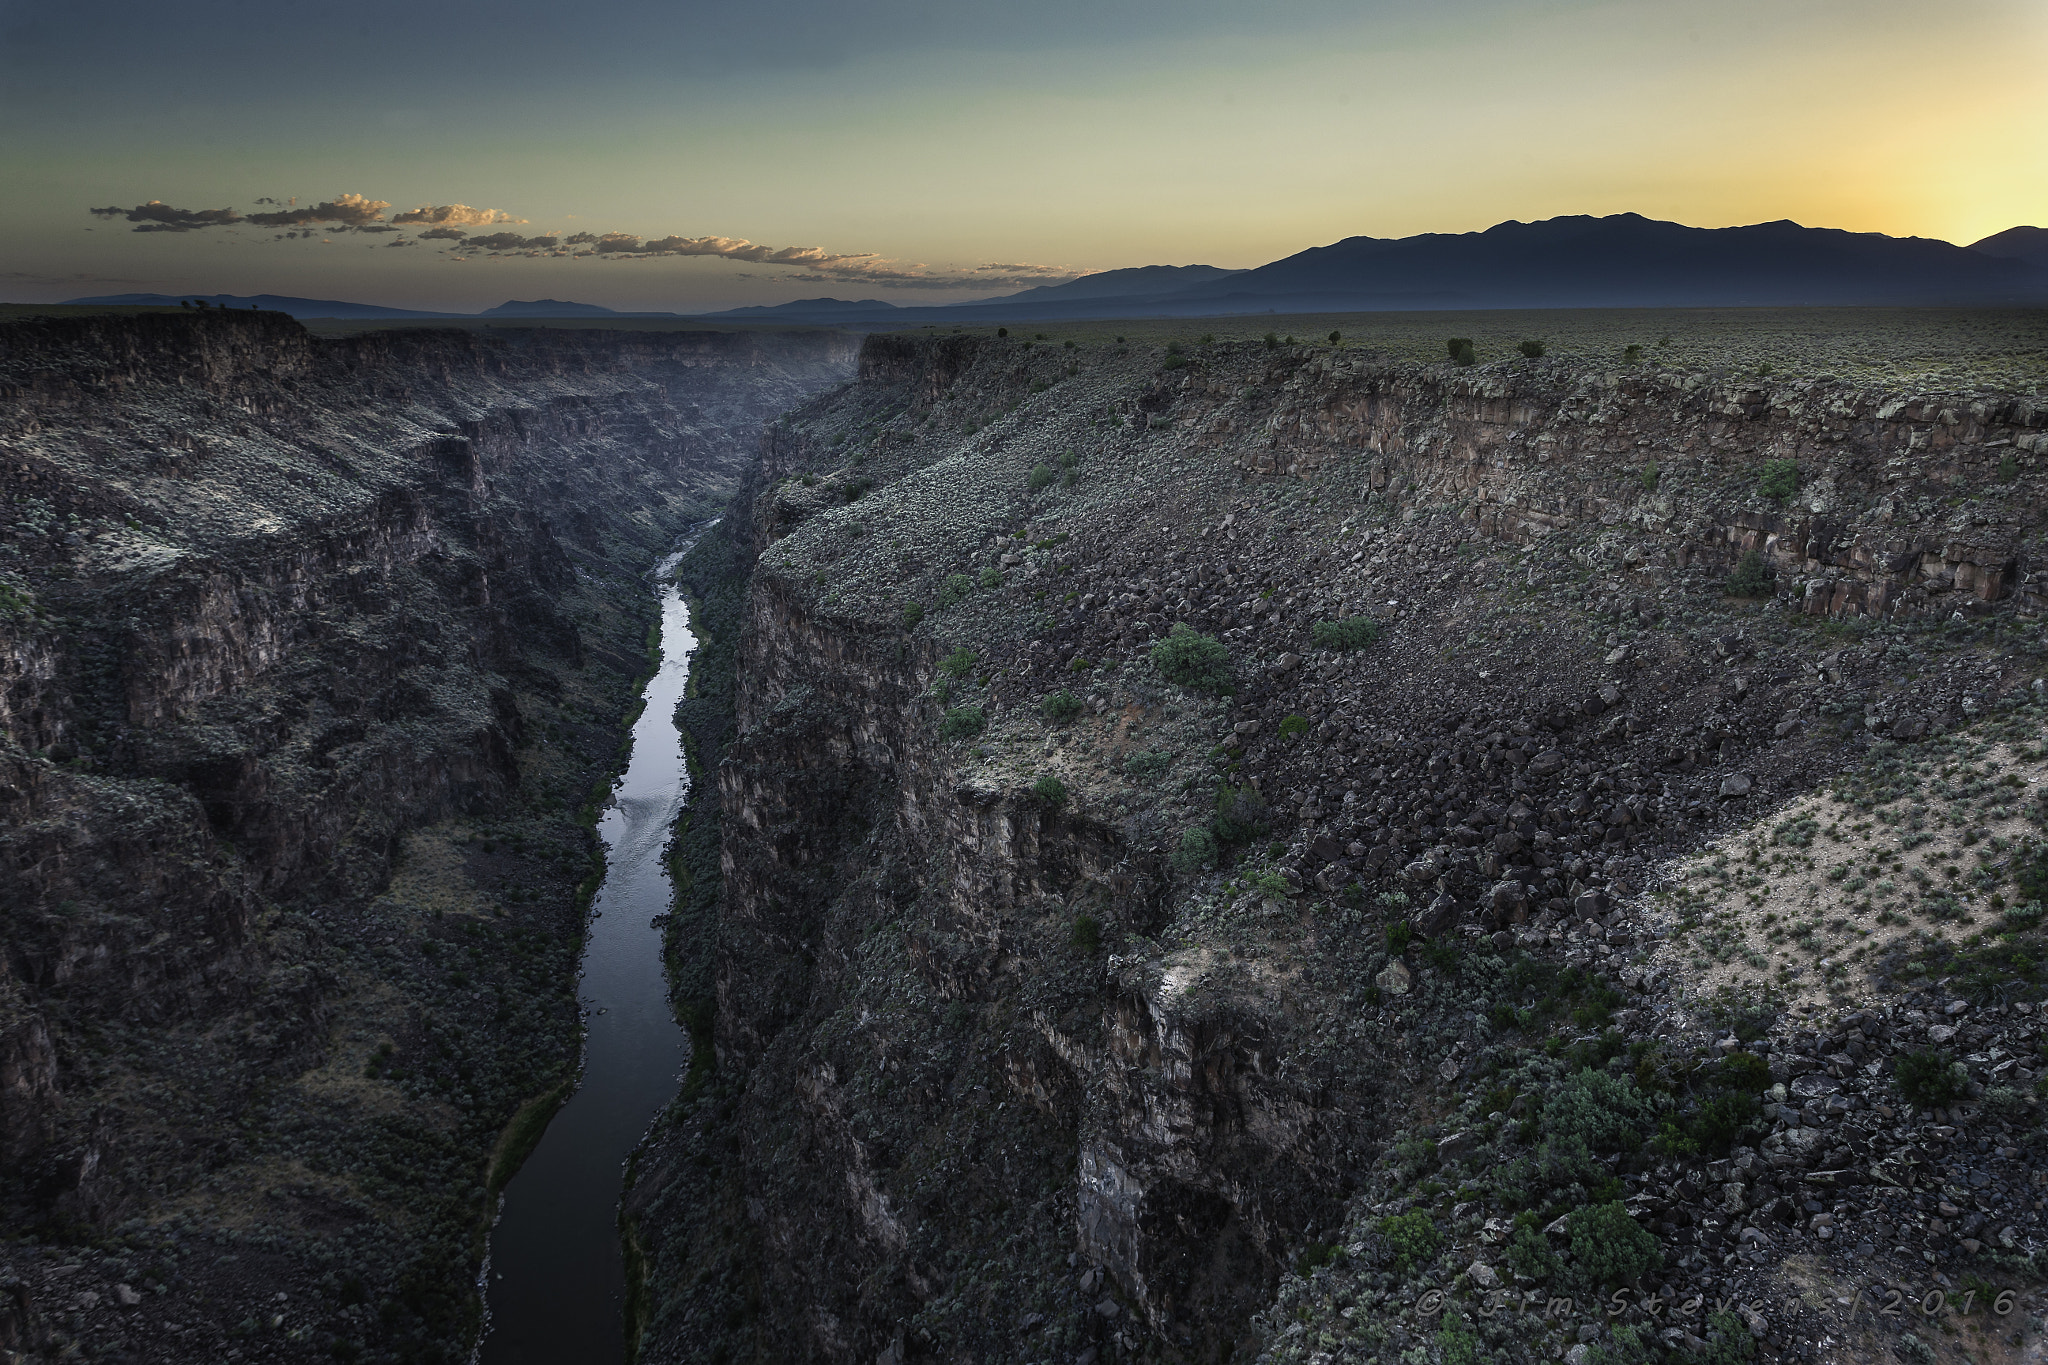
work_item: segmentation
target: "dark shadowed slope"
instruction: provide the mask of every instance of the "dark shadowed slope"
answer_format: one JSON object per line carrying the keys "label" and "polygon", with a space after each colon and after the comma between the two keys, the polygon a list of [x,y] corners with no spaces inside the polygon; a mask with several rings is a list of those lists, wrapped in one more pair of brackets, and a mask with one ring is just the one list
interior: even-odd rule
{"label": "dark shadowed slope", "polygon": [[1307,251],[1229,279],[1172,295],[1174,309],[1405,307],[1699,306],[2020,301],[2048,297],[2048,273],[1944,242],[1805,227],[1787,221],[1705,230],[1624,213],[1607,217],[1564,217],[1533,223],[1507,222],[1476,234],[1428,234],[1397,240],[1355,238]]}
{"label": "dark shadowed slope", "polygon": [[1992,256],[2020,260],[2042,270],[2048,270],[2048,229],[2032,226],[2016,226],[1971,244],[1970,250]]}

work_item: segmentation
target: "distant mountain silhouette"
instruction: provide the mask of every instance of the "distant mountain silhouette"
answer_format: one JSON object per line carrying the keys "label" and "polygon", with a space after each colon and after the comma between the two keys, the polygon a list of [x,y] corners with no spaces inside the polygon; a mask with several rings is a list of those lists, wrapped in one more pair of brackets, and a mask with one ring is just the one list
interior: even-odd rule
{"label": "distant mountain silhouette", "polygon": [[[807,299],[696,315],[702,318],[869,328],[1139,317],[1487,308],[1988,304],[2048,304],[2048,229],[2016,226],[1966,248],[1935,240],[1806,227],[1787,221],[1717,229],[1695,228],[1632,214],[1506,222],[1480,232],[1385,239],[1357,236],[1241,272],[1206,266],[1145,266],[1099,273],[998,298],[946,305],[897,306],[882,300]],[[70,300],[76,305],[175,305],[181,297],[244,308],[254,305],[306,318],[553,317],[670,317],[557,300],[509,301],[478,315],[435,313],[365,304],[274,296],[128,294]]]}
{"label": "distant mountain silhouette", "polygon": [[1061,284],[1035,287],[1012,295],[950,306],[965,307],[1003,303],[1038,303],[1083,299],[1144,297],[1175,292],[1245,273],[1206,265],[1171,266],[1155,265],[1096,272]]}
{"label": "distant mountain silhouette", "polygon": [[211,306],[284,312],[296,318],[336,318],[353,319],[446,317],[455,315],[333,300],[320,300],[277,295],[236,296],[220,294],[194,294],[172,295],[137,293],[79,298],[64,301],[69,306],[177,306],[184,300],[202,300]]}
{"label": "distant mountain silhouette", "polygon": [[630,316],[613,309],[598,305],[550,299],[529,301],[510,301],[482,311],[475,316],[486,317],[514,316],[519,317],[597,317]]}
{"label": "distant mountain silhouette", "polygon": [[1940,241],[1805,227],[1786,221],[1708,230],[1622,213],[1606,217],[1562,217],[1533,223],[1507,222],[1478,233],[1421,235],[1402,239],[1353,238],[1310,250],[1230,278],[1151,300],[1175,313],[1362,309],[1975,303],[2014,302],[2048,297],[2048,277],[2039,270]]}
{"label": "distant mountain silhouette", "polygon": [[2048,229],[2030,226],[2017,226],[1971,244],[1969,249],[1983,254],[2023,261],[2039,269],[2048,270]]}
{"label": "distant mountain silhouette", "polygon": [[815,298],[791,301],[783,304],[750,306],[694,316],[706,318],[749,318],[780,321],[812,321],[859,316],[892,315],[899,311],[897,306],[881,300],[846,301],[833,298]]}

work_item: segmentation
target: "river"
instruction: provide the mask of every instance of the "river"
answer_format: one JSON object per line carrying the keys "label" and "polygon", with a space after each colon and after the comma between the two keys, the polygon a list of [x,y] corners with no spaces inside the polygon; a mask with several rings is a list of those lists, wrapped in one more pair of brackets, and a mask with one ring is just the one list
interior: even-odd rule
{"label": "river", "polygon": [[689,793],[689,779],[673,711],[683,694],[693,639],[687,607],[668,576],[681,551],[656,569],[661,605],[661,667],[645,687],[645,707],[633,729],[629,765],[598,828],[607,848],[606,871],[594,905],[578,984],[587,1034],[580,1084],[505,1191],[500,1217],[491,1235],[487,1293],[490,1323],[479,1354],[482,1365],[617,1365],[624,1357],[624,1267],[616,1216],[625,1161],[660,1107],[674,1096],[689,1055],[689,1039],[670,1013],[657,917],[671,909],[671,885],[661,851]]}

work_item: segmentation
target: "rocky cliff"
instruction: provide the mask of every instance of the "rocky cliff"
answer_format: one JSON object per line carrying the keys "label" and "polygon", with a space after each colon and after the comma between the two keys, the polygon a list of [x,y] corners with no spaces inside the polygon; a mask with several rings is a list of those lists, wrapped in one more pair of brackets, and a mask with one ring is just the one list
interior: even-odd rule
{"label": "rocky cliff", "polygon": [[[2040,1223],[2023,1178],[2039,1105],[1987,1070],[2034,1042],[2024,1012],[1930,1091],[1882,1021],[1953,1006],[1929,984],[1965,972],[2000,1010],[2038,996],[2039,808],[2024,799],[2039,717],[2041,517],[2048,403],[2036,395],[1880,392],[1841,381],[1548,361],[1464,368],[1398,362],[1336,345],[1052,343],[960,336],[868,339],[858,380],[770,429],[726,581],[748,584],[732,628],[736,736],[719,765],[722,895],[716,925],[690,945],[715,978],[715,1065],[667,1114],[638,1161],[627,1207],[649,1252],[645,1360],[1465,1360],[1816,1357],[1823,1341],[1905,1351],[1888,1323],[1826,1316],[1874,1262],[1834,1261],[1815,1220],[1865,1216],[1839,1192],[2003,1082],[1983,1160],[2013,1252],[1926,1222],[1885,1266],[1894,1279],[2027,1274]],[[1982,870],[1933,899],[1847,877],[1892,825],[1951,829],[1951,853],[1904,841],[1922,887],[1979,846]],[[1972,770],[1969,798],[1930,818],[1898,773],[1946,774],[1995,750],[2019,768]],[[1855,1035],[1851,1082],[1791,1089],[1801,1055]],[[1737,923],[1738,897],[1798,872],[1798,908]],[[1866,1173],[1845,1175],[1818,1134],[1849,1115]],[[1657,1312],[1607,1320],[1583,1302],[1619,1287]],[[1842,808],[1826,818],[1783,814],[1829,784]],[[1718,1316],[1658,1316],[1697,1289]],[[2003,930],[2006,958],[1967,957]]]}
{"label": "rocky cliff", "polygon": [[491,1200],[571,1075],[578,1035],[572,973],[597,851],[588,816],[605,791],[645,655],[652,602],[639,575],[688,527],[714,513],[747,468],[760,422],[846,374],[851,347],[836,334],[404,332],[318,342],[279,314],[33,319],[0,331],[0,807],[0,1222],[33,1240],[0,1254],[15,1298],[0,1308],[0,1349],[113,1359],[463,1359],[475,1335],[477,1267]]}

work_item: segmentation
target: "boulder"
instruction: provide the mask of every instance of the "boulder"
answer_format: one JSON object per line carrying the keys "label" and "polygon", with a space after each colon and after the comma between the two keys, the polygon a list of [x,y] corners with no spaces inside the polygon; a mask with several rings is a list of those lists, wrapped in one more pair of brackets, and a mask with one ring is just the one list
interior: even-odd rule
{"label": "boulder", "polygon": [[1416,931],[1426,937],[1436,937],[1453,927],[1458,917],[1457,903],[1451,896],[1444,894],[1436,897],[1429,905],[1412,916],[1411,921]]}
{"label": "boulder", "polygon": [[1751,791],[1753,783],[1748,774],[1734,773],[1723,779],[1719,788],[1719,794],[1722,799],[1733,799],[1743,797]]}
{"label": "boulder", "polygon": [[1404,995],[1410,990],[1412,981],[1411,973],[1401,961],[1395,959],[1374,977],[1374,984],[1386,994],[1395,996]]}

